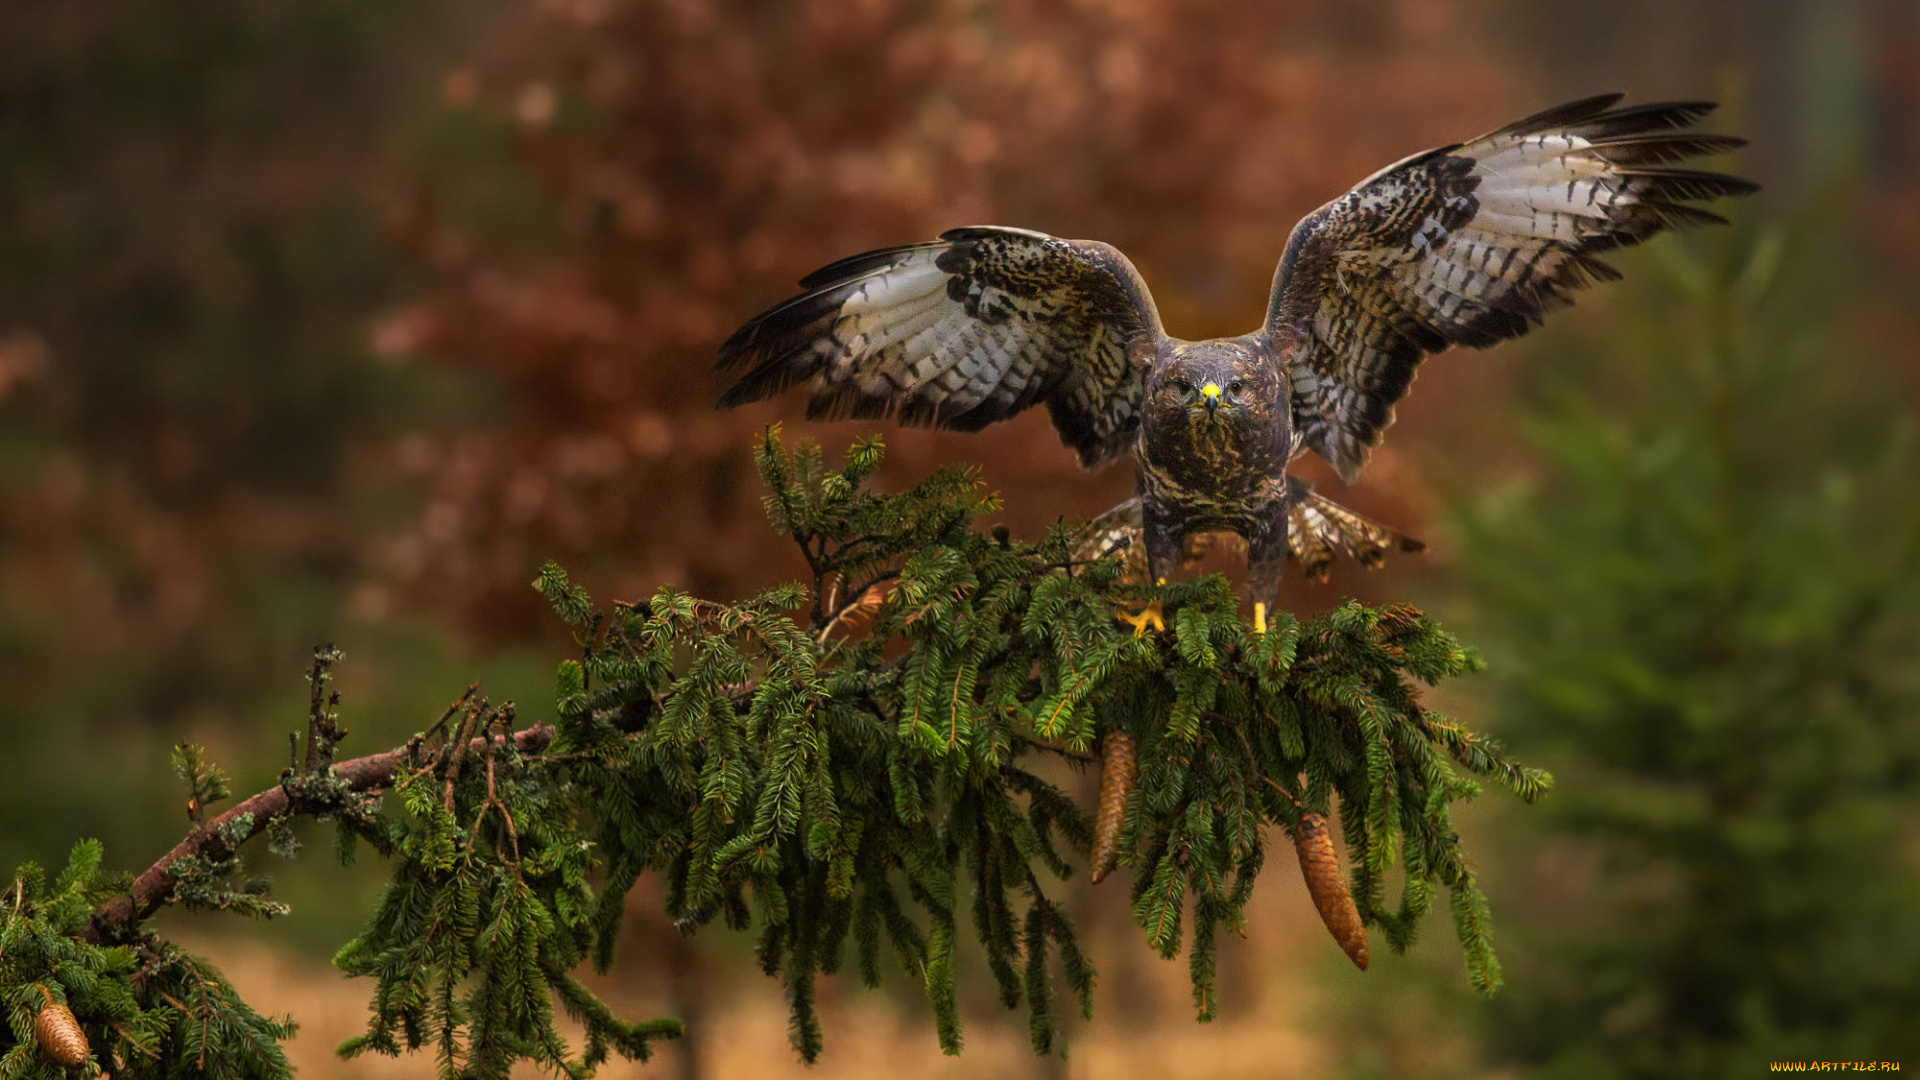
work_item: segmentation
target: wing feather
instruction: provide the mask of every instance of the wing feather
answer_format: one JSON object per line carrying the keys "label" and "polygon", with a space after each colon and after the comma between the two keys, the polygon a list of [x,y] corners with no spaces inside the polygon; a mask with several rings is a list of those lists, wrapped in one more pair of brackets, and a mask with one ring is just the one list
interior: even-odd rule
{"label": "wing feather", "polygon": [[891,418],[903,423],[973,431],[1044,401],[1061,436],[1091,466],[1125,453],[1135,424],[1142,377],[1128,352],[1143,340],[1158,340],[1163,330],[1147,289],[1123,254],[1102,243],[1064,240],[1025,230],[984,226],[949,231],[936,241],[863,253],[834,262],[802,279],[803,293],[748,321],[720,348],[719,368],[743,372],[718,403],[721,409],[768,398],[802,382],[810,384],[810,418]]}
{"label": "wing feather", "polygon": [[1461,144],[1424,151],[1378,173],[1297,225],[1276,273],[1266,330],[1289,356],[1295,425],[1302,450],[1311,448],[1351,481],[1379,441],[1424,356],[1457,345],[1484,347],[1527,332],[1579,288],[1620,277],[1598,254],[1640,242],[1665,229],[1725,221],[1693,203],[1750,193],[1757,185],[1735,177],[1675,165],[1691,158],[1725,152],[1744,144],[1735,138],[1682,131],[1714,110],[1710,102],[1664,102],[1616,109],[1620,95],[1611,93],[1557,106]]}

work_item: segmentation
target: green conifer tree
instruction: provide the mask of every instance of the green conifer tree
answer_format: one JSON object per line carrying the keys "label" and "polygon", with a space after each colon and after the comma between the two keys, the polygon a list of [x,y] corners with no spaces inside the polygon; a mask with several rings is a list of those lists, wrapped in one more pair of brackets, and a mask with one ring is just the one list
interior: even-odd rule
{"label": "green conifer tree", "polygon": [[1490,498],[1464,519],[1460,556],[1482,605],[1501,683],[1500,731],[1560,767],[1566,783],[1542,820],[1552,831],[1542,843],[1588,845],[1602,857],[1592,913],[1527,933],[1515,991],[1482,1016],[1491,1053],[1537,1078],[1753,1077],[1775,1060],[1920,1060],[1920,910],[1912,848],[1920,727],[1920,487],[1910,416],[1883,355],[1842,344],[1829,327],[1835,304],[1863,282],[1826,249],[1832,218],[1810,216],[1793,229],[1737,237],[1705,258],[1667,245],[1664,274],[1644,274],[1600,342],[1538,366],[1542,398],[1531,428],[1551,465],[1550,479],[1531,492]]}
{"label": "green conifer tree", "polygon": [[[1346,843],[1356,917],[1402,951],[1444,887],[1475,988],[1499,986],[1486,905],[1448,813],[1485,778],[1532,801],[1551,781],[1421,705],[1413,686],[1478,669],[1478,658],[1414,609],[1343,606],[1304,625],[1284,615],[1256,634],[1220,576],[1150,590],[1126,583],[1120,559],[1076,559],[1076,530],[1062,526],[1036,544],[973,527],[993,505],[969,469],[944,469],[900,495],[868,490],[881,445],[862,441],[833,469],[811,444],[788,451],[771,430],[756,452],[771,523],[803,551],[811,579],[729,604],[673,591],[603,609],[550,564],[534,584],[577,633],[581,656],[561,662],[552,722],[520,726],[513,703],[496,705],[472,687],[405,747],[345,761],[331,647],[315,652],[306,730],[278,784],[210,817],[231,786],[193,747],[175,755],[197,827],[171,854],[133,879],[101,875],[98,846],[83,844],[51,890],[33,867],[19,872],[0,915],[0,1078],[66,1075],[79,1027],[93,1062],[122,1077],[284,1076],[287,1021],[257,1016],[204,964],[154,936],[145,920],[167,903],[268,917],[283,911],[242,868],[241,846],[264,831],[279,854],[294,853],[294,816],[337,821],[340,858],[369,848],[391,865],[391,881],[362,932],[337,953],[337,966],[372,983],[369,1026],[342,1054],[431,1052],[443,1078],[504,1078],[517,1060],[584,1078],[612,1054],[641,1059],[677,1022],[621,1020],[575,974],[611,963],[628,891],[646,873],[662,879],[667,913],[688,934],[714,921],[757,931],[759,965],[787,989],[794,1050],[812,1062],[824,1044],[814,999],[817,978],[845,971],[872,986],[895,966],[924,991],[939,1044],[960,1051],[956,951],[963,935],[977,938],[1004,1006],[1026,1011],[1036,1052],[1059,1051],[1057,983],[1088,1011],[1094,971],[1057,892],[1089,847],[1089,813],[1055,780],[1115,732],[1133,737],[1140,778],[1126,802],[1118,861],[1135,869],[1133,913],[1154,950],[1187,956],[1199,1019],[1212,1017],[1217,931],[1240,928],[1272,825],[1317,838],[1335,814]],[[1137,638],[1115,622],[1116,605],[1158,598],[1174,613],[1167,634]],[[554,1025],[560,1011],[584,1026],[584,1044],[570,1046]],[[1312,845],[1323,884],[1332,853]]]}

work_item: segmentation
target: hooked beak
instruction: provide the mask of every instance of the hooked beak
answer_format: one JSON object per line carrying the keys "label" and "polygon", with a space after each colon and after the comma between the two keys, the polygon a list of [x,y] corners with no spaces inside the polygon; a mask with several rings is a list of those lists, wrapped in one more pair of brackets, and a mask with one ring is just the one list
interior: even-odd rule
{"label": "hooked beak", "polygon": [[1216,414],[1222,400],[1221,389],[1217,383],[1208,382],[1199,390],[1210,417]]}

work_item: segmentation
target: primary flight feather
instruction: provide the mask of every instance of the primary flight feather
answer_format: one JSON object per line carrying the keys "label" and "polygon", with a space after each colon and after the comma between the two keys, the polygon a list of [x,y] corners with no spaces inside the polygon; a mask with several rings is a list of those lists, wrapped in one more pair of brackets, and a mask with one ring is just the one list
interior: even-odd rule
{"label": "primary flight feather", "polygon": [[[803,278],[805,292],[748,321],[721,347],[719,367],[741,373],[719,403],[725,409],[808,383],[811,418],[867,417],[971,431],[1044,403],[1060,436],[1089,467],[1129,455],[1135,463],[1149,576],[1160,580],[1178,566],[1189,534],[1228,530],[1246,539],[1256,616],[1272,603],[1307,487],[1284,472],[1292,458],[1313,451],[1352,482],[1383,435],[1423,358],[1458,344],[1481,348],[1526,332],[1578,288],[1619,275],[1597,256],[1676,226],[1724,221],[1693,203],[1755,191],[1751,182],[1674,163],[1742,146],[1740,139],[1686,131],[1715,108],[1705,101],[1619,107],[1612,93],[1553,108],[1460,144],[1428,150],[1385,168],[1298,223],[1281,256],[1263,326],[1240,337],[1192,342],[1167,337],[1145,283],[1125,256],[1106,244],[989,225],[951,230],[935,241],[859,254]],[[1334,531],[1310,538],[1323,550]]]}

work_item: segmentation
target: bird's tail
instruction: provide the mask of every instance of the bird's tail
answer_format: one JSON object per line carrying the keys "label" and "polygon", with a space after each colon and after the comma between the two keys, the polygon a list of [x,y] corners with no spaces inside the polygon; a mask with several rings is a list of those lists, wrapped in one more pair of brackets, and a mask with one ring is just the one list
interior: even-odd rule
{"label": "bird's tail", "polygon": [[[1417,553],[1425,550],[1426,544],[1355,512],[1315,492],[1304,479],[1288,478],[1289,554],[1305,577],[1324,582],[1333,561],[1343,554],[1373,569],[1382,566],[1389,552]],[[1130,577],[1145,581],[1145,545],[1141,542],[1142,512],[1138,496],[1116,506],[1089,522],[1075,551],[1075,557],[1085,559],[1118,556],[1126,561]],[[1241,544],[1239,538],[1230,533],[1190,534],[1186,541],[1183,563],[1191,566],[1218,543]]]}

